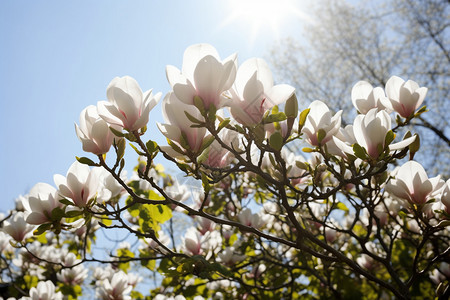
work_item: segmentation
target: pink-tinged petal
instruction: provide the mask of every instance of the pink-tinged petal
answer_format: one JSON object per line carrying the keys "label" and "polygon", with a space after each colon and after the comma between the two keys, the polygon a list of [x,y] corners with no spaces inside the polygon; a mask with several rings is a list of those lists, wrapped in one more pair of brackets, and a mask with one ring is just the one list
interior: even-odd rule
{"label": "pink-tinged petal", "polygon": [[361,146],[367,149],[367,144],[364,127],[363,121],[364,123],[364,115],[357,115],[354,121],[353,128],[354,136],[357,143]]}
{"label": "pink-tinged petal", "polygon": [[334,136],[333,135],[332,139],[336,146],[343,152],[349,154],[354,154],[353,149],[352,147]]}
{"label": "pink-tinged petal", "polygon": [[175,141],[179,143],[180,142],[181,132],[180,128],[174,125],[167,124],[163,124],[157,123],[157,126],[158,128],[164,136],[170,140]]}
{"label": "pink-tinged petal", "polygon": [[216,49],[212,46],[208,44],[197,44],[189,47],[185,50],[183,58],[182,72],[188,79],[192,81],[194,77],[194,71],[199,61],[208,55],[213,57],[217,60],[221,60],[220,59],[219,55]]}
{"label": "pink-tinged petal", "polygon": [[223,83],[222,90],[226,90],[230,89],[234,82],[236,78],[237,70],[237,54],[233,54],[227,58],[223,61],[224,73],[224,78],[228,79]]}
{"label": "pink-tinged petal", "polygon": [[160,146],[161,150],[171,157],[175,158],[179,158],[180,159],[184,157],[183,155],[174,150],[169,146]]}
{"label": "pink-tinged petal", "polygon": [[124,117],[114,105],[106,101],[99,101],[97,104],[97,108],[99,116],[103,119],[109,124],[112,125],[116,125],[122,127],[124,127],[124,120],[123,122]]}
{"label": "pink-tinged petal", "polygon": [[364,113],[362,114],[367,113],[368,110],[373,107],[374,103],[368,103],[368,100],[369,96],[373,89],[373,86],[369,83],[365,81],[358,81],[353,87],[351,92],[351,96],[352,102],[354,106],[359,112]]}
{"label": "pink-tinged petal", "polygon": [[129,98],[133,99],[132,102],[138,101],[139,105],[142,101],[142,91],[139,85],[135,79],[129,76],[122,77],[117,77],[113,79],[110,83],[107,88],[107,97],[112,103],[117,103],[118,98],[122,98],[123,94],[127,94]]}
{"label": "pink-tinged petal", "polygon": [[166,68],[166,77],[168,81],[172,88],[175,84],[180,83],[186,83],[187,81],[186,77],[183,75],[182,74],[180,70],[174,66],[170,65],[167,65]]}
{"label": "pink-tinged petal", "polygon": [[424,100],[428,90],[428,88],[424,87],[418,88],[420,89],[415,90],[415,94],[416,93],[419,95],[418,98],[415,108],[416,109],[418,109],[422,104]]}
{"label": "pink-tinged petal", "polygon": [[[131,95],[120,89],[116,89],[114,92],[115,100],[115,105],[119,112],[121,113],[122,117],[121,119],[124,121],[124,128],[132,130],[131,126],[132,127],[139,117],[139,111],[140,107],[137,107],[137,104],[140,106],[142,100],[141,98],[138,104],[136,101]],[[142,98],[142,95],[139,96]]]}
{"label": "pink-tinged petal", "polygon": [[398,142],[394,144],[389,145],[390,152],[391,151],[393,151],[403,149],[408,146],[415,141],[416,137],[415,135],[413,136],[408,138],[402,141]]}
{"label": "pink-tinged petal", "polygon": [[[407,186],[409,191],[411,192],[415,190],[414,183],[413,185],[414,179],[415,178],[416,178],[416,183],[420,185],[420,183],[417,183],[417,178],[420,178],[420,182],[424,182],[429,179],[423,167],[418,163],[414,161],[408,161],[403,165],[399,168],[396,177],[397,179],[401,179]],[[415,177],[415,175],[418,174],[418,177]]]}
{"label": "pink-tinged petal", "polygon": [[439,175],[437,176],[429,179],[429,180],[432,185],[432,192],[437,191],[444,187],[445,181],[441,179],[441,176]]}
{"label": "pink-tinged petal", "polygon": [[48,219],[44,214],[36,212],[32,212],[26,219],[26,222],[33,225],[40,225],[50,220],[48,220]]}
{"label": "pink-tinged petal", "polygon": [[266,94],[266,102],[269,102],[275,104],[272,106],[278,105],[285,102],[286,101],[294,94],[295,90],[295,88],[289,85],[285,84],[279,84],[281,85],[276,85],[271,88]]}
{"label": "pink-tinged petal", "polygon": [[405,81],[399,77],[397,76],[392,76],[387,82],[385,87],[386,93],[389,99],[392,100],[399,101],[400,93],[400,89],[404,83]]}
{"label": "pink-tinged petal", "polygon": [[223,66],[217,59],[212,56],[206,56],[200,60],[195,69],[194,74],[194,78],[195,86],[197,93],[202,99],[206,108],[209,108],[209,104],[214,104],[217,108],[219,95],[223,92],[221,89],[222,81],[225,81],[223,77]]}
{"label": "pink-tinged petal", "polygon": [[406,200],[410,200],[410,194],[408,189],[404,184],[404,183],[398,180],[392,179],[387,183],[385,188],[387,192],[399,198]]}
{"label": "pink-tinged petal", "polygon": [[[243,102],[239,104],[242,107],[246,107],[250,106],[255,107],[262,112],[261,102],[265,97],[264,92],[264,88],[261,82],[257,78],[257,72],[254,72],[252,76],[248,80],[243,90],[242,97],[243,95]],[[239,98],[234,100],[236,103],[237,101],[241,102]]]}

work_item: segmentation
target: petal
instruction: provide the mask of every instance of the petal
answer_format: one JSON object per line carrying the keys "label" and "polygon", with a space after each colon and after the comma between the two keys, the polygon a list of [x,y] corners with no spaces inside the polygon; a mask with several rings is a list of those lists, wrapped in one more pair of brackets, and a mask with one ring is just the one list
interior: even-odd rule
{"label": "petal", "polygon": [[220,60],[219,54],[215,48],[209,44],[196,44],[187,48],[184,53],[183,59],[182,72],[189,80],[193,81],[194,75],[194,71],[197,66],[198,62],[203,58],[209,55],[213,57],[217,60]]}
{"label": "petal", "polygon": [[269,103],[273,103],[273,106],[278,105],[285,102],[286,101],[292,96],[295,91],[295,88],[289,85],[285,84],[281,84],[279,85],[273,86],[266,95],[266,103],[271,102]]}
{"label": "petal", "polygon": [[387,95],[390,100],[394,100],[399,101],[400,91],[401,86],[403,85],[405,81],[399,77],[397,76],[392,76],[386,83],[385,89]]}
{"label": "petal", "polygon": [[389,145],[389,148],[391,151],[403,149],[408,146],[415,141],[416,137],[415,135],[413,136],[408,138],[394,144]]}

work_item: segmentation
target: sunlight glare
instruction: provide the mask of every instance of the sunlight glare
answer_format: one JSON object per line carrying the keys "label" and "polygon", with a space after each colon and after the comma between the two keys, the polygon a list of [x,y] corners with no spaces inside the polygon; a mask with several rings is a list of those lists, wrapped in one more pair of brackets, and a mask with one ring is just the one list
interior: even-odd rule
{"label": "sunlight glare", "polygon": [[280,32],[288,19],[294,17],[299,17],[303,19],[306,17],[295,5],[296,1],[292,0],[230,0],[229,3],[231,9],[231,13],[221,26],[224,26],[236,21],[242,21],[250,27],[250,42],[252,43],[261,32],[272,34],[278,40],[280,36]]}

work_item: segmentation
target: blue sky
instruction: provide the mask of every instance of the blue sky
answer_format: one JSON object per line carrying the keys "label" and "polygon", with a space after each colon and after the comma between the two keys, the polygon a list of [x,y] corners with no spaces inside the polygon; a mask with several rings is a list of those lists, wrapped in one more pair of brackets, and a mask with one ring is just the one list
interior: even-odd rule
{"label": "blue sky", "polygon": [[[217,48],[222,59],[237,51],[240,64],[247,58],[267,56],[271,45],[284,37],[299,34],[303,19],[293,15],[284,16],[274,23],[280,27],[275,31],[272,18],[260,11],[261,19],[252,23],[247,13],[236,13],[236,7],[228,1],[120,1],[108,0],[86,1],[0,1],[0,122],[2,133],[0,145],[0,184],[3,192],[1,212],[13,207],[13,200],[20,194],[25,194],[36,182],[46,182],[53,185],[53,173],[65,174],[75,157],[84,155],[74,130],[74,122],[78,123],[79,115],[82,109],[101,100],[106,100],[106,87],[113,77],[128,75],[134,77],[144,90],[152,88],[157,92],[167,93],[170,89],[165,76],[165,66],[169,63],[180,68],[184,49],[193,43],[209,43]],[[160,105],[151,112],[147,137],[165,145],[164,139],[155,126],[155,121],[162,121]],[[132,168],[136,161],[132,158],[127,161],[128,170]],[[306,7],[297,7],[305,13]],[[297,1],[296,6],[305,2]]]}

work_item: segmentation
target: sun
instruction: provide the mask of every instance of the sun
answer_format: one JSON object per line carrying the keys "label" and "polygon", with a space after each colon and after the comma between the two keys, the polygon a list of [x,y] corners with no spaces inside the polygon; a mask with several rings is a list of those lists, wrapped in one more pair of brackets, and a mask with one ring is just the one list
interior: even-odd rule
{"label": "sun", "polygon": [[290,18],[291,20],[293,17],[306,18],[305,14],[297,7],[299,1],[291,0],[228,0],[231,12],[221,26],[225,26],[237,22],[245,23],[242,25],[249,27],[250,33],[250,42],[252,43],[262,31],[265,34],[270,34],[277,39],[280,37],[280,31]]}

